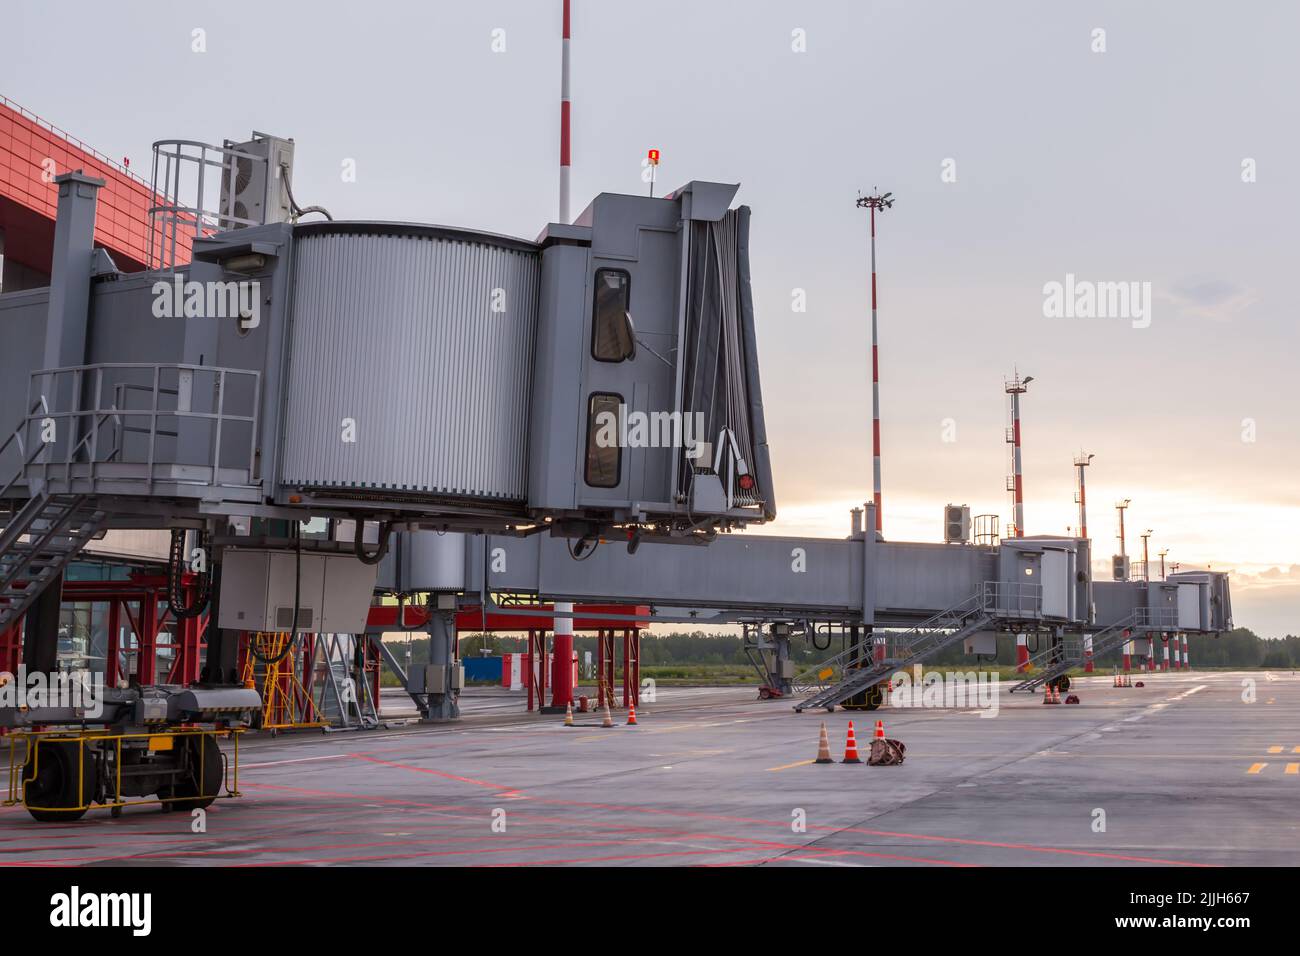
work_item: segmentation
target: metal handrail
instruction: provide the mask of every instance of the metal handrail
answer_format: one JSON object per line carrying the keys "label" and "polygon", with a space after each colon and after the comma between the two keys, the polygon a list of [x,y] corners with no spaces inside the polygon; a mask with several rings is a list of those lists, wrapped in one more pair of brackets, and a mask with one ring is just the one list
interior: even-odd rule
{"label": "metal handrail", "polygon": [[1037,619],[1042,617],[1043,589],[1042,585],[1034,583],[995,581],[984,581],[981,592],[982,609],[992,617],[1023,619],[1031,618]]}
{"label": "metal handrail", "polygon": [[[39,404],[45,405],[40,419],[68,420],[74,436],[83,418],[90,418],[89,426],[77,442],[68,441],[61,461],[37,460],[50,447],[47,443],[34,450],[5,491],[34,465],[43,466],[46,481],[51,467],[63,466],[65,480],[70,480],[72,466],[82,460],[82,453],[87,447],[92,480],[95,464],[123,460],[124,449],[120,436],[113,439],[110,452],[101,458],[98,445],[99,432],[104,423],[112,418],[121,433],[148,434],[148,453],[143,461],[125,463],[147,465],[146,477],[151,488],[157,456],[157,438],[177,438],[180,432],[160,428],[160,419],[212,421],[213,433],[205,462],[198,467],[208,467],[214,484],[222,458],[223,428],[229,423],[249,426],[247,470],[251,480],[255,466],[261,375],[259,371],[177,363],[148,363],[110,362],[36,370],[29,377],[29,396],[48,380],[51,392],[59,392],[61,377],[71,376],[72,410],[49,410],[43,391]],[[182,390],[163,384],[163,372],[214,377],[214,411],[197,411],[188,407],[160,408],[159,396],[180,396]],[[226,411],[227,379],[237,376],[251,380],[252,414],[235,414]],[[142,372],[152,381],[147,386],[138,382],[112,382],[116,401],[102,408],[106,371]],[[132,390],[149,394],[149,408],[135,409],[126,406],[126,394]],[[83,384],[89,376],[94,381],[89,407],[82,407]],[[16,431],[21,446],[21,435],[38,416],[30,411]],[[130,425],[133,419],[143,419],[148,423],[143,427]]]}
{"label": "metal handrail", "polygon": [[30,457],[23,458],[26,454],[22,436],[31,418],[38,408],[48,410],[45,397],[41,396],[37,401],[29,405],[28,411],[21,423],[0,446],[0,455],[16,439],[20,457],[24,459],[15,474],[0,490],[0,500],[3,500],[12,488],[25,474],[27,466],[31,464],[42,449],[38,447]]}
{"label": "metal handrail", "polygon": [[[177,247],[183,238],[192,243],[195,238],[243,226],[262,225],[261,221],[234,215],[235,191],[233,187],[239,159],[259,163],[266,167],[264,175],[269,178],[272,174],[269,158],[231,146],[219,146],[195,140],[169,139],[153,143],[153,167],[151,189],[158,201],[148,209],[150,224],[149,268],[160,269],[177,266]],[[225,199],[227,207],[222,209],[219,195],[215,211],[207,206],[207,176],[209,167],[228,178],[231,187]],[[188,191],[192,184],[194,192],[194,205],[185,205],[181,198],[182,190]],[[182,180],[182,172],[192,166],[198,172],[194,183]],[[189,235],[181,237],[182,226]]]}
{"label": "metal handrail", "polygon": [[[905,631],[876,635],[886,639],[886,660],[896,656],[890,654],[888,646],[891,642],[896,650],[908,650],[930,631],[951,628],[982,607],[982,594],[976,593],[953,607],[946,609]],[[818,676],[829,667],[834,671],[837,665],[873,660],[873,638],[822,661],[792,679],[791,684],[793,688],[813,689],[827,686],[831,679]]]}

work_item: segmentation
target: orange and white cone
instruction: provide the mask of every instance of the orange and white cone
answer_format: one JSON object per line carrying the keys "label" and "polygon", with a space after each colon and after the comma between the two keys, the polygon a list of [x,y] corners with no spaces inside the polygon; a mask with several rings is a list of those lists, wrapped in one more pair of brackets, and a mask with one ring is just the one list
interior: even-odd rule
{"label": "orange and white cone", "polygon": [[848,725],[844,756],[842,763],[847,764],[858,764],[862,762],[859,756],[853,722],[849,721]]}
{"label": "orange and white cone", "polygon": [[875,724],[874,734],[873,735],[874,739],[885,739],[885,734],[883,724],[883,720],[878,719]]}
{"label": "orange and white cone", "polygon": [[564,726],[569,727],[575,726],[574,721],[572,704],[571,702],[566,706],[566,710],[564,722]]}
{"label": "orange and white cone", "polygon": [[825,722],[822,722],[820,729],[818,749],[817,756],[813,763],[820,764],[829,764],[834,762],[830,753],[828,734]]}
{"label": "orange and white cone", "polygon": [[627,721],[627,725],[637,725],[637,720],[636,715],[635,704],[630,702]]}
{"label": "orange and white cone", "polygon": [[606,700],[603,711],[602,727],[611,728],[615,726],[612,717],[608,702]]}

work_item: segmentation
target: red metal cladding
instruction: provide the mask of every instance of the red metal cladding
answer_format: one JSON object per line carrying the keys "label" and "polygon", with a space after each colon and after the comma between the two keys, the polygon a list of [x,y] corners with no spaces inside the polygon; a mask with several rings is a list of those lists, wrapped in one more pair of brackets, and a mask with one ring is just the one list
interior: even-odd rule
{"label": "red metal cladding", "polygon": [[[39,272],[49,274],[57,194],[54,177],[76,169],[104,180],[106,185],[99,191],[94,242],[109,251],[118,267],[128,272],[144,270],[149,260],[150,231],[148,209],[156,202],[148,183],[128,170],[16,104],[0,96],[0,228],[5,234],[5,255]],[[182,229],[177,238],[177,264],[186,264],[190,257],[189,239]]]}

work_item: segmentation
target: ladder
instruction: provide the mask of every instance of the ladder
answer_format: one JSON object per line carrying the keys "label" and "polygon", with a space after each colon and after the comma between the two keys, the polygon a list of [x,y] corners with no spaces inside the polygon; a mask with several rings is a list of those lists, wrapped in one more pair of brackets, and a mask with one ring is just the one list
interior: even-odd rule
{"label": "ladder", "polygon": [[[1043,668],[1038,673],[1023,680],[1011,688],[1010,693],[1034,689],[1057,678],[1073,667],[1080,665],[1085,659],[1082,639],[1069,639],[1041,651],[1029,659],[1027,666],[1034,669]],[[1134,611],[1121,620],[1093,635],[1092,648],[1094,656],[1099,656],[1126,641],[1135,639],[1140,632],[1145,633],[1148,628],[1143,623],[1146,619],[1146,608]]]}
{"label": "ladder", "polygon": [[0,603],[0,632],[10,627],[77,556],[89,541],[101,533],[108,516],[87,495],[52,495],[41,493],[29,499],[0,532]]}
{"label": "ladder", "polygon": [[870,655],[873,649],[870,643],[853,647],[817,665],[814,669],[795,678],[795,688],[814,686],[818,677],[838,665],[845,671],[840,681],[813,693],[793,708],[799,713],[805,709],[823,707],[829,709],[884,680],[896,671],[921,662],[941,650],[989,626],[996,619],[988,612],[985,593],[980,592],[904,632],[887,636],[886,657],[882,660],[862,660],[863,654]]}
{"label": "ladder", "polygon": [[[52,581],[56,580],[90,540],[101,535],[109,515],[96,506],[94,497],[83,494],[50,494],[44,483],[28,482],[30,497],[12,515],[0,532],[0,633],[15,624]],[[25,476],[45,448],[39,443],[28,449],[24,440],[24,432],[33,415],[49,412],[44,396],[32,404],[18,426],[0,446],[0,455],[13,443],[21,461],[16,472],[0,489],[0,500],[5,500]],[[74,447],[68,460],[80,453],[98,430],[115,413],[111,410],[95,419],[88,433]]]}

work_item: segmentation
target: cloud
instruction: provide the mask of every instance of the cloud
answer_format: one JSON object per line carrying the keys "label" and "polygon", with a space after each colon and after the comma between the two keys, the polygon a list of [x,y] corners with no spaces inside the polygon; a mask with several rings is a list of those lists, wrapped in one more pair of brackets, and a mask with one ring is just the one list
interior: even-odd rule
{"label": "cloud", "polygon": [[1228,320],[1240,314],[1258,299],[1252,290],[1226,279],[1192,280],[1179,281],[1167,295],[1175,305],[1190,314],[1209,319]]}

